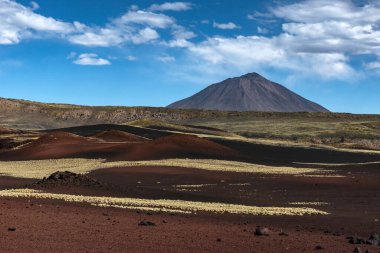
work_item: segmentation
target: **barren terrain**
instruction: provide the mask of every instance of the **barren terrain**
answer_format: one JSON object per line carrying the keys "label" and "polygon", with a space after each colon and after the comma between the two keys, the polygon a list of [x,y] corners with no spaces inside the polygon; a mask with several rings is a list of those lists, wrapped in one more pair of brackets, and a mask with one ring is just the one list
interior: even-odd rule
{"label": "barren terrain", "polygon": [[[181,125],[151,127],[147,121],[139,121],[132,125],[95,125],[43,131],[38,131],[3,129],[2,136],[6,136],[15,146],[1,148],[0,156],[0,251],[15,252],[196,252],[353,252],[356,247],[373,252],[380,252],[380,246],[349,243],[368,239],[372,233],[380,232],[379,211],[380,154],[375,151],[338,149],[289,144],[280,145],[255,141],[212,127]],[[258,226],[265,229],[266,236],[257,236]]]}

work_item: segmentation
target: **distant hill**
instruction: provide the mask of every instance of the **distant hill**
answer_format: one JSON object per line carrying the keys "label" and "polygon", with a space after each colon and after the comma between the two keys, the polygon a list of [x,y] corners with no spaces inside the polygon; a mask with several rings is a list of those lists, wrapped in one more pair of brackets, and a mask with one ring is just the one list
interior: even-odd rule
{"label": "distant hill", "polygon": [[168,108],[187,109],[202,109],[228,111],[259,111],[282,112],[328,112],[327,109],[298,95],[281,85],[268,80],[256,73],[251,73],[235,78],[231,78],[219,83],[211,85],[198,93],[192,96],[169,105]]}
{"label": "distant hill", "polygon": [[[24,100],[0,98],[0,137],[10,131],[8,128],[31,130],[36,129],[49,129],[64,128],[76,126],[107,124],[116,124],[120,125],[131,124],[140,124],[146,120],[150,124],[142,124],[142,126],[155,127],[170,127],[170,123],[188,124],[208,120],[214,120],[222,122],[265,118],[280,119],[300,119],[309,118],[325,120],[338,119],[373,120],[377,121],[380,115],[361,115],[319,112],[300,112],[294,113],[246,111],[242,112],[226,111],[187,109],[176,109],[153,107],[136,107],[114,106],[88,106],[61,104],[42,103]],[[162,121],[164,125],[156,123]],[[110,130],[107,128],[100,131]]]}

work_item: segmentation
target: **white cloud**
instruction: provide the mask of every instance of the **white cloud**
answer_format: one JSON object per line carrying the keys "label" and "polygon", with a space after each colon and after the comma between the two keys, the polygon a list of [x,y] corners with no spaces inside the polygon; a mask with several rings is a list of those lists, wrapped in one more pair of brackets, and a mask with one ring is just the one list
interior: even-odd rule
{"label": "white cloud", "polygon": [[87,27],[83,33],[81,33],[69,36],[68,39],[71,43],[76,44],[87,46],[93,46],[104,47],[113,46],[121,44],[127,40],[123,34],[119,30],[111,28],[91,28]]}
{"label": "white cloud", "polygon": [[[175,19],[166,15],[146,11],[138,10],[138,6],[133,6],[123,15],[112,20],[103,26],[90,26],[77,22],[70,23],[57,20],[53,18],[43,16],[34,12],[39,7],[36,2],[31,2],[31,7],[26,7],[12,0],[0,0],[0,44],[15,44],[27,38],[43,38],[47,35],[67,40],[72,43],[92,47],[101,47],[120,46],[127,43],[140,44],[149,43],[159,39],[160,35],[158,29],[169,29],[173,37],[169,40],[172,47],[183,47],[191,45],[188,39],[193,38],[195,35],[182,26],[177,25]],[[169,5],[163,5],[162,8],[169,8]]]}
{"label": "white cloud", "polygon": [[366,64],[365,67],[367,67],[369,69],[374,70],[372,69],[377,70],[379,70],[380,68],[380,61],[374,61],[376,62],[371,62]]}
{"label": "white cloud", "polygon": [[167,3],[159,4],[154,4],[150,6],[149,11],[184,11],[189,10],[192,8],[192,4],[188,2],[165,2]]}
{"label": "white cloud", "polygon": [[376,23],[380,21],[380,17],[379,13],[380,9],[380,5],[374,1],[370,1],[363,5],[355,5],[353,1],[349,0],[337,0],[333,1],[327,0],[307,0],[297,3],[278,7],[272,9],[272,13],[276,16],[292,22],[317,23],[328,21],[345,21],[351,24]]}
{"label": "white cloud", "polygon": [[33,8],[38,6],[32,3],[32,8],[28,8],[12,0],[0,0],[0,44],[14,44],[19,43],[22,39],[27,38],[32,36],[32,34],[37,32],[42,33],[68,34],[74,30],[74,26],[72,24],[59,21],[53,18],[40,15],[33,12]]}
{"label": "white cloud", "polygon": [[31,1],[30,5],[31,3],[31,8],[34,12],[34,10],[38,10],[40,7],[38,3],[34,1]]}
{"label": "white cloud", "polygon": [[[210,38],[206,41],[192,47],[189,50],[193,57],[207,63],[212,63],[215,67],[220,66],[226,69],[234,69],[239,72],[248,72],[257,69],[268,68],[266,67],[289,70],[318,75],[324,78],[336,78],[341,79],[355,75],[355,71],[349,66],[349,58],[343,54],[331,52],[329,53],[320,53],[300,52],[294,49],[294,44],[297,44],[295,39],[291,36],[287,35],[281,35],[281,36],[269,38],[261,36],[240,36],[233,38],[228,38],[218,37]],[[211,68],[208,64],[206,68]]]}
{"label": "white cloud", "polygon": [[138,58],[132,55],[129,55],[129,57],[128,55],[126,59],[129,61],[137,61],[138,59]]}
{"label": "white cloud", "polygon": [[265,34],[269,33],[269,30],[265,28],[263,28],[259,26],[257,28],[257,32],[261,34]]}
{"label": "white cloud", "polygon": [[132,5],[130,8],[130,10],[135,11],[139,10],[139,6],[137,5]]}
{"label": "white cloud", "polygon": [[157,59],[158,60],[164,63],[167,63],[176,61],[176,60],[173,56],[165,55],[161,55],[163,56],[158,56]]}
{"label": "white cloud", "polygon": [[264,37],[251,36],[247,37],[243,36],[239,36],[235,38],[226,38],[218,37],[210,38],[206,41],[199,44],[189,49],[193,53],[210,62],[216,64],[227,64],[245,66],[268,62],[268,63],[282,60],[285,56],[285,51],[273,44],[272,40]]}
{"label": "white cloud", "polygon": [[192,33],[194,32],[189,31],[183,27],[178,25],[173,25],[172,30],[172,34],[174,38],[167,43],[165,44],[168,45],[170,47],[175,47],[184,48],[193,46],[193,43],[188,40],[196,37],[196,34]]}
{"label": "white cloud", "polygon": [[139,10],[135,11],[130,11],[114,21],[115,24],[121,26],[129,24],[135,24],[146,25],[151,27],[164,29],[174,24],[175,23],[174,19],[170,17],[163,14],[159,14],[147,11],[144,11]]}
{"label": "white cloud", "polygon": [[257,12],[251,13],[253,14],[248,14],[247,17],[250,20],[254,20],[261,23],[273,23],[277,22],[272,13],[264,13],[256,11]]}
{"label": "white cloud", "polygon": [[224,23],[220,23],[214,22],[213,25],[213,27],[220,29],[227,30],[240,29],[240,26],[239,26],[232,22]]}
{"label": "white cloud", "polygon": [[88,65],[92,66],[96,66],[111,65],[111,62],[106,59],[100,58],[99,58],[97,54],[87,53],[83,53],[85,54],[80,54],[76,60],[72,63],[79,65],[83,65],[88,66]]}
{"label": "white cloud", "polygon": [[159,38],[161,36],[153,29],[148,27],[139,31],[138,34],[134,35],[132,38],[132,42],[136,44],[140,44],[155,40]]}
{"label": "white cloud", "polygon": [[[216,68],[223,66],[227,69],[236,69],[240,71],[245,71],[260,68],[275,68],[295,71],[302,73],[314,74],[324,78],[345,79],[359,76],[360,69],[354,69],[351,65],[351,58],[360,55],[370,55],[380,58],[380,5],[373,0],[363,5],[358,5],[349,0],[338,0],[334,1],[322,0],[306,0],[293,4],[280,6],[270,9],[270,13],[263,13],[257,12],[249,15],[248,18],[258,21],[268,22],[277,19],[275,22],[283,21],[282,30],[278,35],[270,37],[260,36],[212,37],[191,47],[189,51],[194,58],[205,61],[210,64],[214,64]],[[376,69],[379,65],[377,61],[364,65],[369,69]],[[259,26],[258,33],[265,34],[269,31]]]}
{"label": "white cloud", "polygon": [[73,43],[88,46],[106,47],[113,46],[118,46],[126,43],[141,44],[148,43],[159,39],[160,35],[157,29],[171,29],[173,34],[174,39],[190,38],[192,34],[183,27],[177,25],[174,19],[163,14],[158,14],[150,12],[138,10],[134,11],[130,10],[125,14],[118,18],[114,19],[103,27],[92,27],[84,26],[80,27],[81,31],[80,33],[69,36],[69,41]]}

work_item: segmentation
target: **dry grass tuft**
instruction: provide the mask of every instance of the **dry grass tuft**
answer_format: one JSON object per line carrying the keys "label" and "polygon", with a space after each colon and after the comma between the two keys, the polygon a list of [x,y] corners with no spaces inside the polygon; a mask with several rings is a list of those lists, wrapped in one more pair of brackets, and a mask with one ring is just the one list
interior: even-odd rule
{"label": "dry grass tuft", "polygon": [[63,194],[58,194],[48,193],[40,191],[27,189],[0,190],[0,197],[11,198],[33,198],[46,199],[61,200],[69,202],[82,203],[103,207],[110,207],[130,209],[141,210],[147,210],[167,212],[175,212],[194,213],[201,212],[224,213],[237,214],[258,215],[279,216],[283,215],[290,216],[317,215],[328,215],[328,213],[317,209],[306,207],[264,207],[240,205],[233,204],[217,203],[202,202],[175,200],[166,200],[164,199],[156,200],[129,198],[99,197],[89,196],[82,196]]}
{"label": "dry grass tuft", "polygon": [[0,174],[7,176],[22,178],[35,178],[37,179],[45,177],[57,171],[69,171],[80,174],[84,174],[94,170],[102,168],[123,167],[154,166],[164,166],[173,167],[192,168],[204,170],[245,173],[254,173],[272,175],[317,175],[323,176],[333,172],[332,170],[325,170],[314,168],[277,167],[268,166],[232,161],[201,159],[173,159],[146,161],[131,161],[107,162],[102,159],[53,159],[50,160],[16,161],[0,161]]}

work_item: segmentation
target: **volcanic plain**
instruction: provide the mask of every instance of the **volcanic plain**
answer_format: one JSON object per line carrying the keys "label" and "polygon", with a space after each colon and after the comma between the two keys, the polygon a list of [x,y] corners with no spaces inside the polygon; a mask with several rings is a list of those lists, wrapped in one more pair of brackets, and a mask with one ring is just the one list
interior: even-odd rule
{"label": "volcanic plain", "polygon": [[209,122],[201,122],[197,125],[184,124],[161,124],[154,127],[142,121],[120,125],[92,125],[54,129],[21,129],[0,128],[0,252],[355,252],[380,252],[380,241],[376,242],[376,233],[380,233],[380,152],[373,149],[338,148],[319,145],[302,145],[297,142],[263,141],[264,136],[257,138],[228,131],[233,125],[219,129],[217,125]]}

